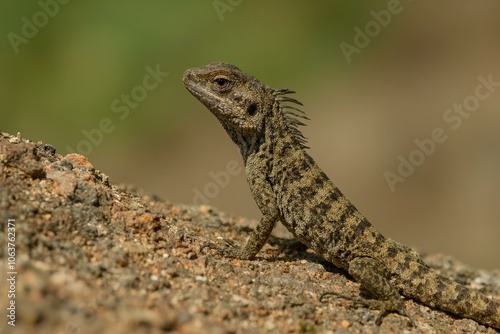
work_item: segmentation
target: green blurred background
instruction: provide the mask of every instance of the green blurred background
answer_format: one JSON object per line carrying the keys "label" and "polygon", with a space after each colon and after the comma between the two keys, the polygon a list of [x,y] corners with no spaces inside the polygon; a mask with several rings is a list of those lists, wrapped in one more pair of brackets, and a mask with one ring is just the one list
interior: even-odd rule
{"label": "green blurred background", "polygon": [[[500,82],[500,2],[493,0],[463,2],[453,1],[272,1],[70,1],[64,4],[51,0],[24,2],[9,0],[0,3],[0,33],[3,37],[0,52],[0,130],[54,145],[62,155],[75,151],[87,155],[94,166],[110,176],[112,182],[132,183],[169,201],[190,204],[200,192],[208,204],[233,214],[259,219],[260,214],[252,199],[242,172],[216,184],[213,177],[225,172],[228,162],[235,161],[241,166],[239,152],[212,115],[184,89],[181,78],[185,69],[218,60],[231,62],[273,87],[286,87],[296,90],[312,120],[302,131],[309,139],[310,153],[324,170],[355,204],[385,235],[427,252],[444,252],[475,266],[500,269],[500,86],[455,131],[442,119],[446,110],[475,92],[479,75]],[[385,171],[397,172],[399,154],[407,157],[416,148],[414,140],[428,138],[434,128],[443,128],[448,137],[404,183],[398,183],[392,193],[384,176]],[[340,47],[341,43],[355,45],[356,27],[364,31],[367,23],[373,36],[347,60]],[[141,88],[149,68],[169,72],[153,90]],[[115,100],[123,108],[122,95],[140,96],[127,115],[112,109]],[[398,8],[384,27],[376,23],[373,12],[382,13],[391,8]],[[109,120],[112,131],[95,135],[103,119]],[[85,131],[94,134],[94,145],[85,146]]]}

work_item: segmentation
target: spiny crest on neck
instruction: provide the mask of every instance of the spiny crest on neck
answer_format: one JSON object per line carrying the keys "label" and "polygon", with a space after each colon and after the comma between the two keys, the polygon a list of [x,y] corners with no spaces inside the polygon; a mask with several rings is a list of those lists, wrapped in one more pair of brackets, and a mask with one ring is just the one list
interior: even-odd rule
{"label": "spiny crest on neck", "polygon": [[304,105],[299,101],[286,95],[295,93],[296,92],[289,89],[283,88],[285,89],[274,89],[273,94],[278,102],[283,113],[285,118],[286,123],[290,131],[302,148],[306,149],[310,148],[307,145],[307,139],[302,133],[297,126],[304,126],[307,125],[300,120],[301,119],[310,120],[306,113],[302,110],[293,105],[285,104],[290,103],[302,106]]}

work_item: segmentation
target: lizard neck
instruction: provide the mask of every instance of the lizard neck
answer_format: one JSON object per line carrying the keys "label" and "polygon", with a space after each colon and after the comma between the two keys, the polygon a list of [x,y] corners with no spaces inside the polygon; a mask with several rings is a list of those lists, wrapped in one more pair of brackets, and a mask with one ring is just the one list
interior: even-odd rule
{"label": "lizard neck", "polygon": [[301,146],[290,131],[285,121],[279,113],[274,113],[273,117],[265,118],[262,131],[260,135],[247,138],[240,136],[237,140],[237,145],[239,146],[245,165],[249,158],[257,156],[266,158],[268,160],[268,166],[272,166],[275,159],[292,154],[293,151],[302,150]]}
{"label": "lizard neck", "polygon": [[253,156],[260,151],[265,147],[264,143],[269,142],[265,135],[253,136],[246,136],[243,134],[238,133],[233,140],[237,145],[243,158],[244,163],[246,166],[249,157]]}

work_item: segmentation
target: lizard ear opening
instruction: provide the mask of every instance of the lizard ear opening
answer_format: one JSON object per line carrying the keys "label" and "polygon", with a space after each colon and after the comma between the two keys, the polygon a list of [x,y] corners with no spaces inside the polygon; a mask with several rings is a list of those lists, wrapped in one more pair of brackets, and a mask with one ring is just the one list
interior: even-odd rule
{"label": "lizard ear opening", "polygon": [[251,116],[254,116],[256,114],[257,110],[257,105],[254,103],[253,103],[249,105],[247,109],[247,114]]}

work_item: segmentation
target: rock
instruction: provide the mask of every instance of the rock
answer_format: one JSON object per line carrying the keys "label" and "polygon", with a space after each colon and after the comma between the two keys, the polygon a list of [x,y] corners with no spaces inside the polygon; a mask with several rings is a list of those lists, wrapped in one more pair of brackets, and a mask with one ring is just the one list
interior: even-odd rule
{"label": "rock", "polygon": [[[52,146],[0,133],[0,253],[1,263],[12,264],[12,269],[2,268],[1,273],[15,272],[15,296],[6,298],[7,292],[2,288],[0,333],[7,333],[264,333],[344,333],[396,333],[400,332],[439,333],[465,332],[490,333],[494,331],[467,319],[461,319],[410,300],[406,301],[407,309],[421,328],[417,330],[410,327],[407,319],[395,314],[387,316],[379,329],[374,322],[378,311],[365,309],[343,299],[331,298],[325,304],[318,301],[322,292],[331,291],[351,295],[359,295],[359,286],[344,272],[329,264],[295,241],[273,237],[254,261],[245,261],[220,258],[211,251],[198,252],[205,241],[217,242],[227,239],[243,244],[255,223],[239,217],[231,217],[208,206],[197,207],[170,203],[130,186],[110,184],[108,177],[93,167],[86,157],[77,154],[59,155]],[[470,268],[449,257],[433,255],[426,258],[435,269],[494,298],[500,298],[500,273]],[[11,301],[15,301],[15,328],[8,324],[5,316]],[[10,254],[7,241],[15,245],[15,255]]]}

